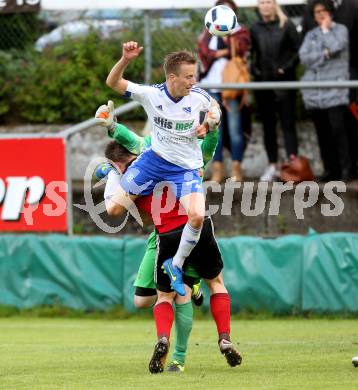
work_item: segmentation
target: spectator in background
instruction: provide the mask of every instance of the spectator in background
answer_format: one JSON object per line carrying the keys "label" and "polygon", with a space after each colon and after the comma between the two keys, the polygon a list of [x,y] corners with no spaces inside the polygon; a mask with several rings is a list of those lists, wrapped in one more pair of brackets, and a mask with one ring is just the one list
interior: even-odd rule
{"label": "spectator in background", "polygon": [[[242,58],[246,59],[250,44],[250,35],[248,30],[244,27],[240,26],[228,37],[221,38],[210,35],[206,29],[203,32],[199,38],[199,56],[202,65],[201,82],[222,84],[222,74],[226,64],[231,55],[231,45],[234,45],[236,54]],[[245,146],[245,142],[241,112],[240,112],[242,105],[241,99],[234,100],[230,100],[224,103],[219,90],[211,90],[210,92],[215,99],[219,102],[222,110],[223,118],[217,148],[213,159],[212,168],[213,174],[211,179],[220,183],[225,179],[223,160],[223,133],[227,130],[229,140],[232,159],[232,169],[231,176],[233,181],[242,181],[241,168],[240,164],[242,160]],[[230,0],[218,0],[215,5],[225,5],[231,8],[237,13],[237,9],[234,1]]]}
{"label": "spectator in background", "polygon": [[[358,80],[358,0],[331,0],[333,7],[333,20],[338,23],[345,25],[349,32],[349,64],[350,80]],[[349,97],[351,110],[347,110],[346,117],[346,129],[349,141],[349,147],[351,162],[351,170],[350,174],[352,178],[357,178],[358,147],[358,120],[353,114],[353,110],[358,108],[358,89],[351,88]],[[304,35],[310,30],[318,26],[317,25],[311,11],[313,0],[309,0],[304,12],[302,23],[302,31]]]}
{"label": "spectator in background", "polygon": [[[302,81],[349,80],[349,50],[348,31],[345,26],[332,21],[333,8],[330,0],[313,0],[311,4],[311,12],[318,26],[307,33],[299,52],[300,59],[305,68],[305,72]],[[306,108],[311,110],[313,120],[317,133],[323,163],[325,171],[323,180],[350,180],[350,161],[347,135],[345,131],[344,119],[348,104],[348,89],[341,89],[327,88],[325,89],[306,89],[302,91],[303,98]]]}
{"label": "spectator in background", "polygon": [[[252,73],[256,81],[291,81],[296,79],[296,66],[298,62],[298,51],[300,43],[300,38],[293,23],[289,20],[275,0],[258,0],[259,20],[251,27],[252,50]],[[269,165],[261,177],[261,181],[273,181],[277,175],[278,149],[276,127],[276,115],[278,114],[283,132],[286,152],[288,158],[292,155],[297,155],[298,147],[295,123],[295,108],[296,92],[292,90],[258,90],[255,95],[259,113],[263,124],[265,146],[269,161]]]}

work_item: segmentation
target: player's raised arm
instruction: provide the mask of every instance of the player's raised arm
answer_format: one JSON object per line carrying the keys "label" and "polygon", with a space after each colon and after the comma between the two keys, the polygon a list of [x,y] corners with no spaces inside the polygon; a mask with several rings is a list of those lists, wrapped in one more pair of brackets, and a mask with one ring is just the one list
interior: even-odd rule
{"label": "player's raised arm", "polygon": [[106,83],[109,87],[117,92],[122,95],[126,92],[128,83],[128,81],[122,77],[125,70],[129,63],[139,55],[143,49],[143,47],[140,47],[137,42],[131,41],[123,44],[122,52],[122,56],[118,62],[114,66],[111,70],[107,78]]}

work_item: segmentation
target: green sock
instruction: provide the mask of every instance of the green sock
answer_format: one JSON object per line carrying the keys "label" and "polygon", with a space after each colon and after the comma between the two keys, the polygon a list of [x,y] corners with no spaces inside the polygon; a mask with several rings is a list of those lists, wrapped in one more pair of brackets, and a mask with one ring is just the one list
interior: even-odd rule
{"label": "green sock", "polygon": [[176,335],[174,351],[172,359],[177,361],[184,366],[189,337],[191,332],[193,319],[193,307],[191,301],[184,304],[175,304],[175,325]]}

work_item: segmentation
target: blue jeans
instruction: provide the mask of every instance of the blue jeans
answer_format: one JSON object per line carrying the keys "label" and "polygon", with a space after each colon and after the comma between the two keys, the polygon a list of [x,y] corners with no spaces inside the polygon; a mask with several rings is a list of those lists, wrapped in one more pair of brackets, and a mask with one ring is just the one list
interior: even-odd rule
{"label": "blue jeans", "polygon": [[[240,100],[228,100],[227,103],[230,110],[231,111],[223,110],[223,115],[226,115],[226,120],[229,139],[231,152],[231,157],[233,161],[242,161],[245,148],[245,141],[242,120],[241,112],[239,110]],[[223,161],[223,128],[221,126],[220,129],[218,144],[213,158],[214,161]]]}

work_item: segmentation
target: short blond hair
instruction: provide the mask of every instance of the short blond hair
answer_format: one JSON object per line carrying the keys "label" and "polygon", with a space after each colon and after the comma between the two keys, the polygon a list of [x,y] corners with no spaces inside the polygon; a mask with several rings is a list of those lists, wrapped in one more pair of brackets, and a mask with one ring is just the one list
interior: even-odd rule
{"label": "short blond hair", "polygon": [[197,58],[195,54],[191,52],[184,50],[182,51],[174,52],[167,55],[164,60],[164,71],[166,76],[170,74],[171,73],[178,75],[180,66],[183,64],[196,64],[197,62]]}

